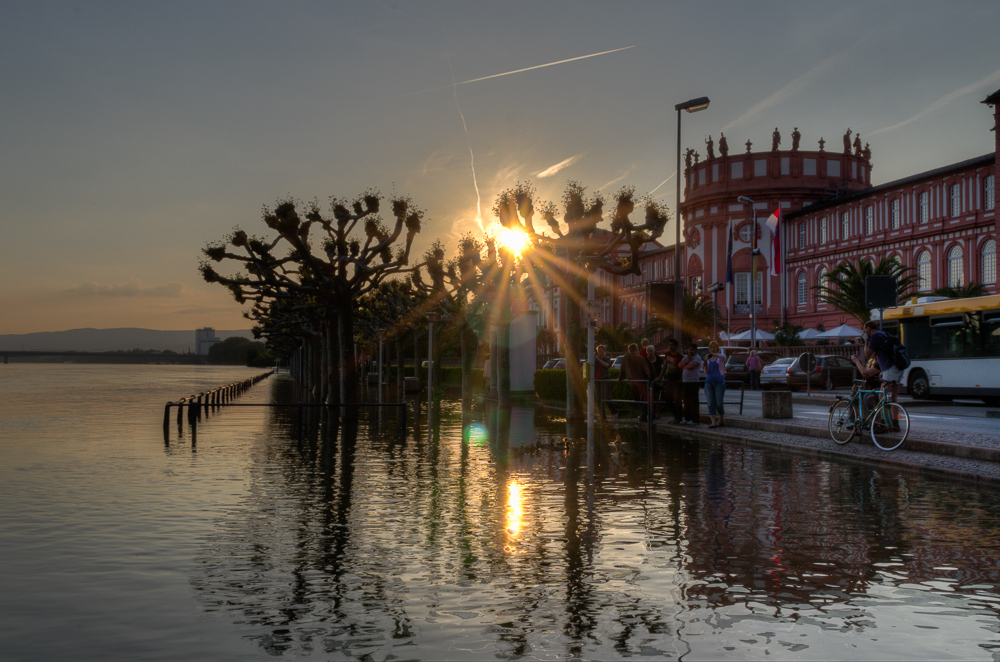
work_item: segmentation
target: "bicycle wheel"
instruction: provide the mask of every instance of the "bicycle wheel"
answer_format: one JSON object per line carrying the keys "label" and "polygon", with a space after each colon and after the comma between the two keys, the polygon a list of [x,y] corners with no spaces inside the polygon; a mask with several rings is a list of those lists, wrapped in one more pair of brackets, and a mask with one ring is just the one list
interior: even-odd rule
{"label": "bicycle wheel", "polygon": [[909,419],[906,411],[899,403],[885,403],[884,407],[875,412],[871,428],[871,437],[876,446],[884,450],[892,450],[900,446],[905,440],[908,434],[909,426]]}
{"label": "bicycle wheel", "polygon": [[857,431],[859,416],[857,406],[850,401],[841,400],[836,402],[831,410],[829,420],[829,431],[832,439],[837,443],[842,445],[848,443],[853,437]]}

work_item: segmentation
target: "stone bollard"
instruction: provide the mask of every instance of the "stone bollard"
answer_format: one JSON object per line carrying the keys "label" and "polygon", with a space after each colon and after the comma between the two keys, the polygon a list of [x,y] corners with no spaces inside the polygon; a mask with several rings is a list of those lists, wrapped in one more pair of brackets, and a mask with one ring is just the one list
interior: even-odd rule
{"label": "stone bollard", "polygon": [[762,391],[762,418],[767,419],[785,419],[793,417],[791,391],[785,390],[778,391]]}

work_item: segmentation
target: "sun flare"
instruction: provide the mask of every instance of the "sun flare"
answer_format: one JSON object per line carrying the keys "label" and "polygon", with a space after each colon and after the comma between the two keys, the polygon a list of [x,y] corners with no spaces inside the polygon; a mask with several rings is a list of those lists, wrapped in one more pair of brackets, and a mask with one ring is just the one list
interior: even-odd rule
{"label": "sun flare", "polygon": [[523,232],[518,230],[502,227],[497,231],[497,238],[501,245],[518,257],[521,257],[523,252],[530,244],[529,237]]}

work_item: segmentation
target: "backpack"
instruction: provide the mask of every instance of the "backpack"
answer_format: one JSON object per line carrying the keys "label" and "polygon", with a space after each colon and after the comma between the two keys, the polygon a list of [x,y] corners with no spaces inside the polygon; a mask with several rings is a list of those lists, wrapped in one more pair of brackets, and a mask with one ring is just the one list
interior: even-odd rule
{"label": "backpack", "polygon": [[889,354],[893,364],[900,370],[905,370],[910,366],[911,362],[905,347],[897,338],[889,335],[889,340],[891,343],[891,348]]}

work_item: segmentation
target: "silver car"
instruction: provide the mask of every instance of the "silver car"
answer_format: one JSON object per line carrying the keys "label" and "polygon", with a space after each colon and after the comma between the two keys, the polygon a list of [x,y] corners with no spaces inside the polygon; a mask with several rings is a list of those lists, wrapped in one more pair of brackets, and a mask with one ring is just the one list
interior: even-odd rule
{"label": "silver car", "polygon": [[774,387],[783,388],[788,388],[788,384],[787,379],[788,371],[796,360],[794,357],[784,357],[776,360],[762,369],[760,380],[761,388],[770,388]]}

